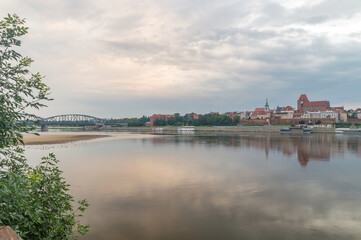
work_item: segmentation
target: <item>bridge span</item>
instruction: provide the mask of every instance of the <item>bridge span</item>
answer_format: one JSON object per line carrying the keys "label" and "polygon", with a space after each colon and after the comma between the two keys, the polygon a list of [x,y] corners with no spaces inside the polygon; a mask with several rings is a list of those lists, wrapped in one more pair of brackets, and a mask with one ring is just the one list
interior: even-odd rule
{"label": "bridge span", "polygon": [[105,123],[107,120],[103,118],[100,118],[88,115],[80,114],[61,114],[63,115],[58,115],[45,118],[34,116],[30,117],[29,120],[35,122],[40,122],[40,126],[41,125],[65,124],[68,123],[89,123],[93,124],[100,123]]}

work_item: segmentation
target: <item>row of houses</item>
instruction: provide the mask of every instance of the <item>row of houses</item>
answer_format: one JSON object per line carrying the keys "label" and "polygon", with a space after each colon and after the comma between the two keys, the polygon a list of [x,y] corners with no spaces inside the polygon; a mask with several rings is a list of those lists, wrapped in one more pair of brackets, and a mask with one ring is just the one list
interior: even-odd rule
{"label": "row of houses", "polygon": [[[267,99],[264,107],[257,108],[253,111],[233,112],[227,112],[222,114],[231,117],[233,121],[238,121],[242,123],[260,123],[269,124],[273,123],[282,124],[289,124],[302,122],[316,122],[327,123],[350,122],[354,123],[357,122],[361,123],[361,108],[346,111],[343,106],[331,107],[330,102],[328,101],[310,101],[306,94],[301,94],[297,102],[297,110],[291,106],[277,107],[275,109],[271,109]],[[175,116],[173,115],[154,114],[150,119],[148,126],[153,126],[156,119],[162,119],[166,120]],[[201,114],[190,113],[196,120]],[[217,112],[211,112],[211,114],[220,114]]]}
{"label": "row of houses", "polygon": [[297,101],[297,109],[290,106],[280,107],[278,106],[274,109],[270,109],[267,99],[266,102],[265,107],[261,108],[257,108],[253,111],[242,112],[240,116],[240,120],[262,120],[266,119],[281,120],[292,120],[290,119],[299,120],[309,120],[311,121],[315,119],[319,120],[322,119],[326,119],[332,122],[347,122],[348,118],[348,112],[342,107],[331,107],[330,102],[328,101],[310,101],[306,94],[302,94]]}

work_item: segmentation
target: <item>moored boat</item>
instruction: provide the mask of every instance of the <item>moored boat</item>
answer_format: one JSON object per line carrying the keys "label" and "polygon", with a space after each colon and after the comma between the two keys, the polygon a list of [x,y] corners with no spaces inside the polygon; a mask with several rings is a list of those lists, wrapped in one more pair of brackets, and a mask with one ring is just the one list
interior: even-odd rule
{"label": "moored boat", "polygon": [[282,133],[311,133],[313,132],[312,128],[304,127],[288,127],[284,128],[281,128],[280,131]]}
{"label": "moored boat", "polygon": [[351,134],[361,134],[361,129],[353,128],[336,128],[335,132],[337,133],[346,134],[350,133]]}
{"label": "moored boat", "polygon": [[194,126],[183,126],[178,128],[178,132],[194,132],[195,128]]}

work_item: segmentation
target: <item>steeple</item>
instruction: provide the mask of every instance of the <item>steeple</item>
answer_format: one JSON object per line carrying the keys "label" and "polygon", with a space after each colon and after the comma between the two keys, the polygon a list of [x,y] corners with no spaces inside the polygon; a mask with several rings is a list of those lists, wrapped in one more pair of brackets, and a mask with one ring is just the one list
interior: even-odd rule
{"label": "steeple", "polygon": [[268,102],[268,99],[266,99],[265,110],[265,111],[269,111],[270,110]]}

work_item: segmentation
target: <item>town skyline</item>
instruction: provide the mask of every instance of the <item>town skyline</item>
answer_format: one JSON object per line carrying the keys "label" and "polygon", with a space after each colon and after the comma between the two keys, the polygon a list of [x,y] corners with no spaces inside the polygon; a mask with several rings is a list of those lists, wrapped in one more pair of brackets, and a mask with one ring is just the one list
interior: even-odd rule
{"label": "town skyline", "polygon": [[149,122],[145,122],[143,126],[175,125],[179,124],[212,125],[236,125],[240,124],[257,125],[269,125],[273,124],[278,125],[313,124],[336,124],[340,123],[357,124],[361,124],[361,107],[354,110],[345,109],[344,106],[339,106],[331,105],[330,100],[321,100],[311,101],[307,96],[307,94],[301,94],[297,101],[297,107],[295,108],[289,105],[283,106],[278,106],[275,108],[271,108],[267,98],[264,107],[257,107],[253,110],[235,111],[222,113],[216,112],[212,112],[205,114],[194,113],[194,112],[185,114],[183,118],[174,114],[153,114],[150,118]]}
{"label": "town skyline", "polygon": [[148,127],[172,125],[178,126],[182,125],[209,126],[235,126],[240,124],[253,125],[285,125],[308,124],[326,124],[330,126],[334,124],[344,126],[356,124],[361,125],[361,108],[351,109],[346,109],[342,106],[331,105],[330,100],[319,100],[309,99],[306,93],[299,96],[295,109],[292,105],[278,106],[274,108],[270,107],[268,99],[266,99],[264,107],[257,107],[251,110],[224,112],[212,112],[202,113],[190,112],[182,115],[178,112],[170,113],[154,113],[148,116],[143,114],[142,117],[103,118],[96,116],[77,114],[69,114],[44,117],[37,116],[38,121],[61,121],[65,122],[70,121],[87,121],[99,121],[108,125],[127,127]]}
{"label": "town skyline", "polygon": [[[123,116],[119,117],[115,116],[105,117],[103,118],[117,118],[121,119],[126,118],[130,118],[146,116],[150,116],[156,114],[161,114],[159,115],[166,114],[164,115],[178,113],[182,115],[194,113],[197,114],[202,114],[200,115],[211,113],[218,113],[222,114],[229,113],[253,112],[258,109],[263,107],[264,104],[269,105],[269,109],[276,110],[277,108],[290,107],[291,107],[296,111],[298,107],[298,101],[297,101],[293,104],[289,101],[288,103],[284,105],[278,104],[268,104],[270,103],[269,98],[265,98],[263,101],[263,105],[258,106],[254,105],[254,107],[249,109],[234,109],[230,111],[225,111],[211,110],[203,112],[197,112],[193,111],[183,112],[175,110],[167,112],[153,112],[149,114],[139,113],[139,115],[135,116]],[[356,110],[361,109],[361,105],[352,105],[355,107],[351,108],[347,108],[346,106],[342,105],[335,105],[335,104],[332,106],[342,107],[345,111],[352,110]],[[93,116],[102,118],[104,116],[97,116],[97,115],[90,112],[87,113],[78,113],[81,114],[91,115]],[[53,116],[65,114],[77,114],[73,112],[73,113],[67,112],[69,113],[61,113],[53,115]],[[317,101],[327,102],[331,103],[331,101],[329,100],[322,100],[318,99]],[[301,96],[305,95],[308,97],[307,93],[302,93]],[[314,100],[314,98],[310,97],[311,100]],[[40,116],[43,117],[51,117],[49,116]],[[329,108],[331,107],[330,105]]]}

